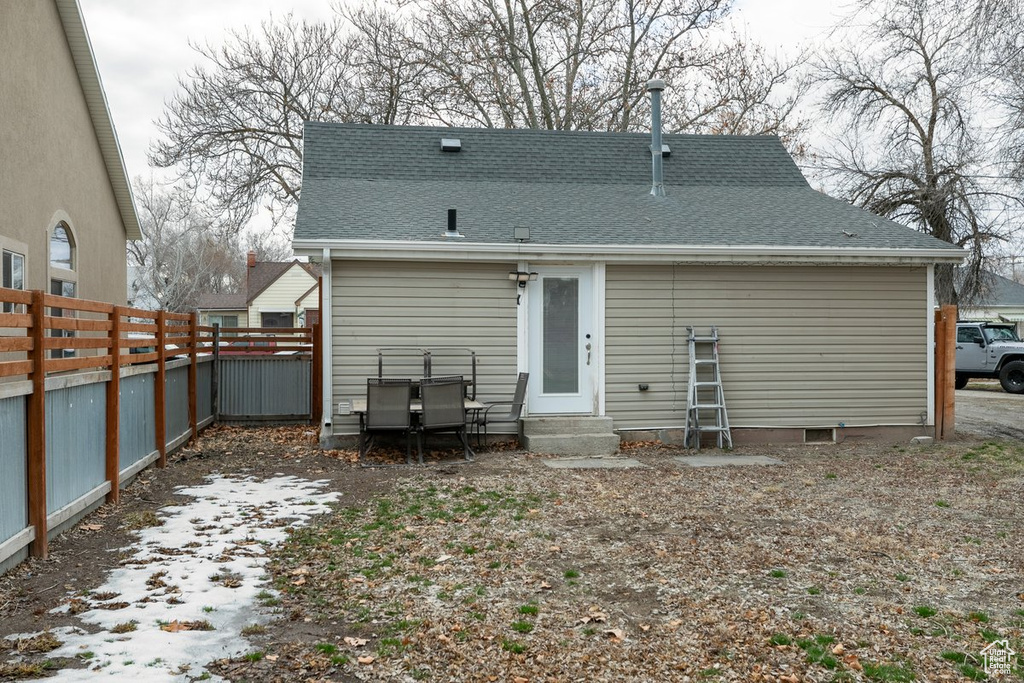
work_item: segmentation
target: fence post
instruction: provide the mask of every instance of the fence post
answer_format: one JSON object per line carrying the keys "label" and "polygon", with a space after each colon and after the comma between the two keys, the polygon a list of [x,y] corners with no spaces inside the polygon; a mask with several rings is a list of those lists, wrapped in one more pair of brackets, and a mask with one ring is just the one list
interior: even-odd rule
{"label": "fence post", "polygon": [[119,500],[119,491],[120,411],[120,371],[122,306],[114,306],[111,315],[110,348],[111,359],[110,368],[111,376],[106,388],[106,478],[112,487],[107,495],[107,502],[116,504]]}
{"label": "fence post", "polygon": [[220,351],[220,323],[214,323],[213,328],[213,365],[211,373],[211,405],[214,423],[218,423],[220,414],[219,399]]}
{"label": "fence post", "polygon": [[955,392],[954,388],[955,374],[956,322],[958,316],[957,307],[953,305],[942,305],[939,314],[943,318],[941,340],[936,332],[937,344],[942,346],[944,350],[941,356],[942,364],[936,363],[936,387],[942,386],[942,404],[936,401],[937,423],[939,422],[938,414],[941,410],[941,433],[937,433],[936,438],[945,439],[953,436],[955,431]]}
{"label": "fence post", "polygon": [[311,401],[311,425],[319,425],[321,420],[323,408],[322,403],[323,399],[322,386],[323,376],[322,341],[320,333],[321,324],[318,322],[310,326],[311,344]]}
{"label": "fence post", "polygon": [[191,430],[191,440],[196,439],[198,434],[197,401],[197,373],[198,353],[197,349],[198,339],[198,315],[194,310],[191,314],[189,324],[190,362],[188,376],[188,406],[189,422]]}
{"label": "fence post", "polygon": [[28,505],[29,522],[34,528],[35,536],[30,548],[31,556],[44,558],[48,557],[48,540],[46,482],[45,382],[45,369],[46,351],[45,347],[44,292],[37,290],[32,292],[31,308],[32,324],[31,334],[32,342],[31,356],[32,364],[31,380],[33,393],[29,396],[27,415],[28,421],[27,443]]}
{"label": "fence post", "polygon": [[165,353],[166,323],[165,314],[162,310],[157,313],[157,331],[156,340],[157,362],[157,370],[155,386],[155,431],[156,445],[159,455],[157,463],[158,467],[162,468],[166,467],[166,361]]}

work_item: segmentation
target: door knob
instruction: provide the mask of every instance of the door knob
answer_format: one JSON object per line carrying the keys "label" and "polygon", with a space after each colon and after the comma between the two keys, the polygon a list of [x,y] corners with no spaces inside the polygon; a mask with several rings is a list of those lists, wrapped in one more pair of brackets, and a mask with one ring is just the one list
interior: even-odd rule
{"label": "door knob", "polygon": [[587,352],[587,363],[585,363],[589,366],[591,362],[591,351],[592,347],[591,343],[588,342],[585,346],[585,348]]}

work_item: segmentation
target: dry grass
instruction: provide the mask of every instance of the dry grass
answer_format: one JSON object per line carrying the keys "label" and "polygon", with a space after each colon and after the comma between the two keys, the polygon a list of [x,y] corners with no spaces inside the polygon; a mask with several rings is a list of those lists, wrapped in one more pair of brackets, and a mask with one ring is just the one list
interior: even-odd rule
{"label": "dry grass", "polygon": [[672,449],[653,447],[630,452],[649,467],[630,470],[553,470],[529,456],[485,455],[477,466],[398,471],[395,489],[367,505],[341,510],[318,525],[296,531],[274,560],[275,584],[284,594],[283,613],[318,625],[341,654],[327,657],[311,643],[271,631],[281,658],[265,675],[290,679],[289,671],[335,675],[355,674],[375,680],[665,681],[700,680],[829,681],[980,680],[980,651],[992,640],[1007,638],[1015,651],[1024,653],[1024,543],[1024,446],[1013,441],[920,448],[881,449],[865,446],[740,450],[782,458],[785,466],[690,469],[672,461]]}

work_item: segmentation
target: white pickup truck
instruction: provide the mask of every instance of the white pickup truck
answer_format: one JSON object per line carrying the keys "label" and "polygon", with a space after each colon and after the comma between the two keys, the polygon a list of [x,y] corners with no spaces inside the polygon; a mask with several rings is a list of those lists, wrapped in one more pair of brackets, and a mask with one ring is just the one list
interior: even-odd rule
{"label": "white pickup truck", "polygon": [[998,378],[1005,392],[1017,394],[1024,393],[1024,343],[1017,336],[1012,326],[1003,324],[979,322],[957,322],[955,388],[962,389],[971,378]]}

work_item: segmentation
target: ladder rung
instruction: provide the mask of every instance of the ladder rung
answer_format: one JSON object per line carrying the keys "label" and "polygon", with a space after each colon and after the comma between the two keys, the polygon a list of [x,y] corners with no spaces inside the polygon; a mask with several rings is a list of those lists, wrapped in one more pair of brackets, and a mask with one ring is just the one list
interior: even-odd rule
{"label": "ladder rung", "polygon": [[724,404],[714,404],[693,404],[690,409],[723,409],[725,408]]}
{"label": "ladder rung", "polygon": [[723,426],[709,426],[711,427],[703,426],[699,426],[695,428],[695,429],[701,432],[723,432],[728,430],[730,428]]}
{"label": "ladder rung", "polygon": [[692,383],[694,387],[707,387],[720,386],[721,382],[719,381],[700,381]]}
{"label": "ladder rung", "polygon": [[717,359],[696,359],[693,361],[697,364],[716,364],[718,363]]}

